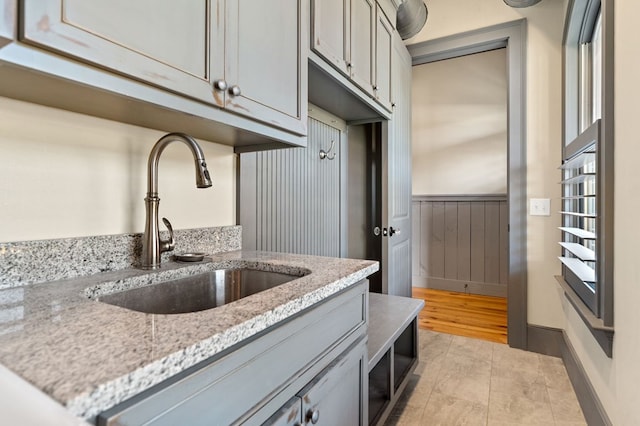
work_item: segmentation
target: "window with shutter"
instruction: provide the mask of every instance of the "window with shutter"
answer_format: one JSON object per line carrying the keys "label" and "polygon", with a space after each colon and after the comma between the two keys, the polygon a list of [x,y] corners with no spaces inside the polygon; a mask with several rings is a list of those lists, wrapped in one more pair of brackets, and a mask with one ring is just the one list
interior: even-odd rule
{"label": "window with shutter", "polygon": [[567,296],[607,355],[611,356],[613,333],[613,95],[613,0],[570,0],[565,27],[564,46],[564,141],[561,167],[562,203],[560,235],[562,276],[557,277]]}

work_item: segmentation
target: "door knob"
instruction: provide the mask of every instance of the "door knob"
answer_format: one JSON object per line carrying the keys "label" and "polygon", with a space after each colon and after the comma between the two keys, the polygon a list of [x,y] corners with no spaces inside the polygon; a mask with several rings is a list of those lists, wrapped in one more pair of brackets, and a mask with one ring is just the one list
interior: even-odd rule
{"label": "door knob", "polygon": [[392,227],[390,227],[389,230],[389,236],[392,236],[396,234],[401,234],[400,230],[399,229],[395,229]]}

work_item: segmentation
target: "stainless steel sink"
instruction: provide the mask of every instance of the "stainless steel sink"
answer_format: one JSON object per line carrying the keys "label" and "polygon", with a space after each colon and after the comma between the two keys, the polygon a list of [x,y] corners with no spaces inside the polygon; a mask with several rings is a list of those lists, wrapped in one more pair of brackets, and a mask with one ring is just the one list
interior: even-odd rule
{"label": "stainless steel sink", "polygon": [[115,293],[99,297],[98,301],[145,313],[160,314],[176,314],[200,311],[214,308],[280,285],[300,277],[295,275],[248,269],[226,269],[218,270]]}

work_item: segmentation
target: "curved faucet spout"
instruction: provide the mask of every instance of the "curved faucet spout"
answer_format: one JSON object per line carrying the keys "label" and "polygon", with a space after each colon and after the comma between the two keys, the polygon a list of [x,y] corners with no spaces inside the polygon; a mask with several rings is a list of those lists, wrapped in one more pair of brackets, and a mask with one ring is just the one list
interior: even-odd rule
{"label": "curved faucet spout", "polygon": [[160,156],[166,147],[171,143],[175,141],[179,141],[185,143],[192,153],[194,158],[196,173],[196,184],[198,188],[204,188],[211,187],[212,184],[202,150],[196,141],[192,137],[182,133],[169,133],[158,140],[152,149],[149,156],[148,163],[148,171],[147,180],[148,186],[147,190],[148,194],[153,193],[157,194],[158,190],[158,165]]}
{"label": "curved faucet spout", "polygon": [[146,269],[157,269],[160,265],[162,252],[173,250],[174,245],[172,228],[168,220],[163,219],[170,232],[170,240],[162,241],[159,234],[158,215],[159,200],[158,193],[158,167],[159,159],[166,146],[175,141],[179,141],[185,143],[193,154],[196,172],[196,184],[198,188],[207,188],[213,185],[206,164],[203,152],[197,142],[190,136],[180,133],[170,133],[159,139],[151,150],[148,161],[147,180],[148,186],[145,201],[146,213],[145,230],[143,238],[141,261],[141,268]]}

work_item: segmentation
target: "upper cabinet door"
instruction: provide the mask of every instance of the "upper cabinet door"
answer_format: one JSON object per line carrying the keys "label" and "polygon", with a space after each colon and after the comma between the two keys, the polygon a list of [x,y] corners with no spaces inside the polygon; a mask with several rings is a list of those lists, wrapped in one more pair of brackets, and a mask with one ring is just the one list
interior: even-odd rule
{"label": "upper cabinet door", "polygon": [[349,51],[350,43],[349,39],[350,11],[350,0],[312,0],[312,4],[311,17],[312,21],[311,48],[326,59],[330,63],[339,70],[347,75],[349,71],[347,67],[349,56]]}
{"label": "upper cabinet door", "polygon": [[392,48],[393,28],[383,12],[383,10],[378,5],[376,19],[376,49],[375,72],[376,70],[374,89],[375,97],[383,106],[389,110],[392,108],[391,97],[391,83],[392,73],[391,56]]}
{"label": "upper cabinet door", "polygon": [[274,0],[266,1],[244,0],[226,1],[226,14],[225,79],[228,86],[225,103],[226,108],[235,112],[299,134],[306,134],[307,114],[306,94],[307,90],[307,50],[304,41],[308,38],[307,15],[304,0]]}
{"label": "upper cabinet door", "polygon": [[99,0],[23,0],[22,29],[20,40],[37,45],[194,98],[208,102],[214,102],[210,86],[209,69],[211,54],[210,31],[211,15],[217,12],[210,7],[210,0],[111,0],[107,2]]}
{"label": "upper cabinet door", "polygon": [[348,65],[352,80],[369,94],[373,95],[374,67],[374,61],[375,25],[376,5],[374,0],[351,0],[351,15],[350,60]]}

